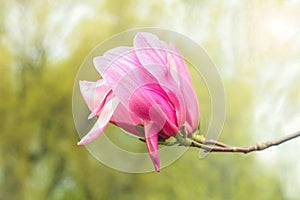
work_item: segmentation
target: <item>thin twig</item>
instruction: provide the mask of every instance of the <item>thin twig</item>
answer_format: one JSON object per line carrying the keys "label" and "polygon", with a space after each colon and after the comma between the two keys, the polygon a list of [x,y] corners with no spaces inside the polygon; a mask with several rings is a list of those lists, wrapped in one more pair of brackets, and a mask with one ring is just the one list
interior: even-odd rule
{"label": "thin twig", "polygon": [[221,142],[209,139],[206,139],[203,135],[195,134],[192,137],[194,138],[192,139],[202,144],[207,145],[214,145],[220,147],[229,147],[228,145]]}
{"label": "thin twig", "polygon": [[[239,147],[231,146],[221,142],[209,139],[206,139],[203,135],[197,134],[192,134],[191,137],[187,137],[184,135],[179,134],[175,135],[176,141],[169,142],[163,141],[159,141],[159,144],[167,146],[171,146],[177,144],[181,146],[189,146],[198,148],[202,149],[207,152],[223,152],[242,153],[246,154],[251,152],[264,150],[273,146],[276,146],[296,138],[300,136],[300,130],[292,134],[287,135],[275,140],[271,141],[263,142],[256,145],[243,147]],[[144,142],[145,142],[145,138],[140,138],[138,139]]]}
{"label": "thin twig", "polygon": [[186,144],[189,144],[189,146],[200,148],[206,151],[215,152],[227,152],[248,153],[255,151],[260,151],[269,148],[273,146],[276,146],[296,138],[300,136],[300,130],[292,134],[290,134],[275,140],[261,143],[256,145],[243,147],[236,147],[228,145],[212,140],[203,140],[203,136],[197,135],[192,135],[192,138],[182,138],[182,140],[187,140],[183,143],[180,139],[179,141],[180,145],[187,146]]}

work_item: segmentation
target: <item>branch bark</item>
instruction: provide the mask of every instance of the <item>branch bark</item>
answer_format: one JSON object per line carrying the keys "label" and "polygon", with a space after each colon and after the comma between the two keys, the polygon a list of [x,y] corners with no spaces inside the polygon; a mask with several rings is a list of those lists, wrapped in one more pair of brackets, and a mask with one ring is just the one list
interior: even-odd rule
{"label": "branch bark", "polygon": [[238,147],[225,144],[214,140],[210,140],[206,139],[203,135],[196,134],[192,134],[191,138],[187,137],[185,138],[181,136],[176,135],[176,139],[179,145],[186,146],[196,147],[204,150],[208,152],[225,152],[242,153],[246,153],[244,154],[250,153],[256,151],[260,151],[264,150],[273,146],[277,146],[281,144],[294,139],[300,136],[300,130],[296,132],[271,141],[263,142],[252,146]]}
{"label": "branch bark", "polygon": [[[242,153],[247,154],[256,151],[260,151],[264,150],[273,146],[277,146],[288,141],[295,139],[300,136],[300,130],[296,132],[282,137],[281,138],[270,141],[263,142],[255,145],[249,146],[240,147],[234,146],[229,145],[215,140],[207,139],[202,135],[197,133],[192,134],[190,137],[188,137],[184,135],[178,134],[175,136],[176,140],[172,142],[160,141],[159,142],[160,145],[172,146],[177,144],[181,146],[187,146],[194,147],[202,149],[207,152],[221,152]],[[139,138],[139,140],[145,142],[145,138]]]}

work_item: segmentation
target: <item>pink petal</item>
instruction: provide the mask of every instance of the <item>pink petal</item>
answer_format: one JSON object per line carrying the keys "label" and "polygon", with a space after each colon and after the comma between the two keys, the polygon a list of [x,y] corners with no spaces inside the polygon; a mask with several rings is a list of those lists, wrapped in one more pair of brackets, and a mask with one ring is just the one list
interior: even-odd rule
{"label": "pink petal", "polygon": [[186,81],[182,81],[181,84],[181,90],[184,100],[186,107],[186,121],[185,126],[188,134],[194,133],[197,129],[199,124],[200,113],[199,109],[197,96],[194,89],[193,88],[190,83]]}
{"label": "pink petal", "polygon": [[185,125],[188,131],[195,131],[198,126],[199,120],[199,113],[198,102],[196,94],[191,84],[191,81],[188,69],[178,49],[173,45],[168,46],[165,42],[161,41],[158,37],[150,33],[138,33],[134,40],[134,45],[136,49],[138,58],[141,64],[154,76],[173,102],[177,113],[178,125]]}
{"label": "pink petal", "polygon": [[135,36],[134,41],[134,46],[137,52],[137,57],[138,55],[139,60],[143,66],[152,65],[156,65],[167,66],[169,67],[168,72],[173,72],[182,76],[190,82],[190,75],[187,67],[182,56],[179,51],[174,44],[168,45],[164,41],[160,40],[156,35],[149,33],[144,32],[140,32]]}
{"label": "pink petal", "polygon": [[110,87],[114,90],[118,84],[118,83],[122,78],[127,76],[127,74],[139,67],[141,66],[136,56],[133,48],[131,47],[118,47],[113,49],[106,52],[103,56],[99,56],[94,58],[94,64],[96,68],[101,75],[105,80]]}
{"label": "pink petal", "polygon": [[175,78],[177,78],[180,84],[180,90],[185,104],[186,112],[185,117],[186,115],[186,124],[185,122],[186,129],[188,133],[192,133],[198,128],[199,120],[199,109],[197,97],[196,93],[192,85],[190,76],[186,65],[182,57],[179,52],[173,44],[172,48],[178,53],[176,55],[172,53],[172,56],[169,56],[169,63],[172,69],[176,69],[177,75],[179,75]]}
{"label": "pink petal", "polygon": [[84,145],[92,141],[96,138],[103,132],[112,116],[119,103],[119,101],[117,97],[114,97],[106,103],[100,113],[99,117],[97,121],[93,127],[77,144],[80,145]]}
{"label": "pink petal", "polygon": [[[166,66],[168,62],[167,58],[169,51],[168,53],[169,48],[167,44],[159,39],[156,35],[149,33],[143,32],[139,32],[141,33],[137,33],[134,39],[134,45],[137,55],[138,56],[140,61],[143,66],[148,65],[152,65],[154,64]],[[140,58],[142,57],[143,59]]]}
{"label": "pink petal", "polygon": [[143,125],[143,121],[134,114],[127,109],[121,104],[119,104],[114,113],[110,121],[112,123],[128,132],[138,136],[140,137],[144,137],[144,134],[141,134],[136,128],[137,125]]}
{"label": "pink petal", "polygon": [[175,71],[190,83],[191,83],[191,79],[190,74],[188,70],[188,68],[180,52],[173,43],[172,45],[171,43],[170,48],[171,52],[169,58],[168,56],[169,60],[168,61],[171,69]]}
{"label": "pink petal", "polygon": [[133,48],[125,47],[118,47],[107,52],[102,56],[96,57],[94,60],[94,64],[101,75],[113,91],[114,95],[118,97],[125,108],[129,109],[129,100],[133,92],[139,88],[146,84],[153,83],[157,83],[156,79],[140,65]]}
{"label": "pink petal", "polygon": [[[177,123],[176,112],[174,111],[174,107],[168,96],[162,88],[157,84],[149,84],[135,91],[132,95],[130,100],[129,109],[139,117],[145,120],[151,121],[155,121],[158,123],[163,123],[161,127],[162,129],[164,126],[164,134],[162,136],[167,138],[174,135],[178,132],[178,127]],[[153,109],[159,109],[160,112],[154,116],[153,113]]]}
{"label": "pink petal", "polygon": [[108,100],[107,98],[111,92],[111,90],[110,88],[103,79],[100,80],[96,82],[86,81],[81,81],[79,82],[80,88],[80,90],[85,101],[87,105],[92,112],[89,118],[91,118],[97,114],[99,112],[100,112],[103,107],[106,100]]}
{"label": "pink petal", "polygon": [[[177,114],[178,125],[183,125],[185,120],[185,113],[186,107],[180,89],[180,84],[178,80],[178,76],[174,77],[174,74],[177,75],[176,71],[170,68],[170,58],[171,54],[168,45],[164,42],[158,39],[158,37],[150,33],[138,33],[134,39],[134,46],[136,49],[136,53],[138,58],[140,62],[143,66],[148,71],[156,78],[161,86],[166,92],[173,103]],[[175,60],[171,59],[173,62],[172,64],[174,65]]]}
{"label": "pink petal", "polygon": [[158,151],[158,131],[157,126],[155,123],[151,122],[147,123],[146,123],[144,128],[145,132],[145,138],[148,151],[148,152],[156,170],[158,173],[160,170],[160,157]]}
{"label": "pink petal", "polygon": [[[145,108],[145,113],[153,105],[157,103],[148,93],[144,91],[134,98],[133,97],[134,92],[148,85],[157,85],[157,79],[143,67],[140,64],[133,49],[128,47],[119,47],[121,48],[116,48],[104,54],[104,56],[94,58],[94,64],[101,74],[101,75],[105,80],[111,87],[115,96],[117,96],[124,107],[135,114],[137,114],[139,118],[144,119],[145,115],[138,115],[137,111]],[[149,100],[147,105],[134,102],[135,99],[138,100],[143,97]],[[134,111],[128,106],[133,104],[138,107]],[[176,122],[171,122],[175,125],[169,127],[174,127],[176,124],[176,129],[177,127]],[[172,111],[172,116],[174,113],[173,108]],[[169,113],[171,112],[166,112],[170,117]],[[172,102],[168,104],[172,105]],[[127,125],[121,123],[125,126]],[[129,126],[128,128],[133,128]],[[111,60],[110,62],[107,60]]]}

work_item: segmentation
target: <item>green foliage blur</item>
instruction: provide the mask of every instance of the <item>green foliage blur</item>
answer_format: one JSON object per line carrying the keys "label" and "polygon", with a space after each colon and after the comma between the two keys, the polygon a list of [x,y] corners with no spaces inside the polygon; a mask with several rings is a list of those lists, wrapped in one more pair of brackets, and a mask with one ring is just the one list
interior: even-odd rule
{"label": "green foliage blur", "polygon": [[[155,199],[268,199],[284,199],[284,187],[276,173],[271,168],[261,164],[254,154],[246,155],[214,153],[202,160],[198,159],[198,149],[190,149],[177,161],[159,173],[135,174],[127,174],[108,168],[91,156],[85,148],[75,145],[79,138],[76,132],[72,115],[72,88],[77,71],[89,51],[108,37],[127,29],[142,26],[155,26],[162,14],[176,17],[176,13],[170,14],[169,4],[158,1],[144,1],[138,6],[135,1],[91,1],[84,3],[77,1],[52,1],[16,0],[14,1],[0,1],[0,127],[0,199],[122,199],[127,200],[142,199],[146,200]],[[251,144],[256,141],[251,136],[250,126],[252,90],[246,81],[241,80],[238,85],[233,81],[225,79],[225,86],[231,90],[227,92],[229,114],[223,131],[220,140],[233,144]],[[209,113],[209,100],[199,95],[204,126],[209,122],[204,113]],[[183,7],[195,6],[196,1],[175,1]],[[202,9],[209,5],[211,1],[199,1]],[[207,47],[215,44],[207,42]],[[247,102],[247,107],[242,105]]]}

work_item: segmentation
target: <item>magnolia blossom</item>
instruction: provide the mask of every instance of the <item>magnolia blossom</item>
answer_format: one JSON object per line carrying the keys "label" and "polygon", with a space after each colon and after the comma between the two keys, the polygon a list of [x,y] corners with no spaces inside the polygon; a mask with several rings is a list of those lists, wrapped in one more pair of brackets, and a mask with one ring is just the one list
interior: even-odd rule
{"label": "magnolia blossom", "polygon": [[98,119],[94,126],[81,140],[77,145],[84,145],[90,142],[100,135],[105,129],[109,122],[129,132],[145,139],[146,145],[151,159],[156,170],[160,171],[160,160],[158,152],[158,138],[167,139],[179,133],[184,134],[191,134],[197,130],[199,119],[198,101],[194,90],[191,84],[191,79],[186,65],[178,49],[172,44],[169,45],[153,34],[144,32],[140,32],[135,35],[133,43],[133,47],[119,47],[109,50],[102,56],[94,58],[94,64],[102,79],[95,82],[87,81],[80,81],[80,90],[85,101],[91,112],[89,119],[97,115]]}

